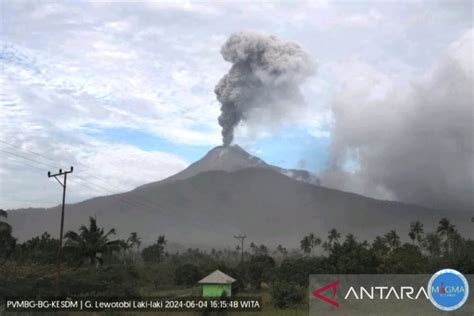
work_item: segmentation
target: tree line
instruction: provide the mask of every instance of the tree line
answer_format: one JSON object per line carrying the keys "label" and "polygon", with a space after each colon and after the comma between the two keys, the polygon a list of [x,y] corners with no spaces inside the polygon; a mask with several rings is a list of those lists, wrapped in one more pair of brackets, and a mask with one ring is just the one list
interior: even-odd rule
{"label": "tree line", "polygon": [[[95,218],[90,218],[88,225],[81,226],[78,231],[67,231],[63,249],[65,270],[61,286],[63,293],[70,295],[133,295],[155,292],[168,287],[193,288],[202,277],[215,270],[219,269],[237,279],[233,293],[241,291],[267,291],[271,294],[274,304],[282,309],[304,303],[310,274],[315,274],[432,273],[442,268],[453,268],[467,274],[474,273],[474,240],[462,238],[455,225],[443,217],[433,231],[427,232],[421,222],[412,223],[408,234],[409,242],[403,242],[397,232],[392,230],[370,242],[362,240],[351,234],[344,236],[335,229],[331,229],[324,238],[312,232],[303,237],[297,248],[288,249],[281,245],[273,248],[251,242],[244,253],[244,261],[241,261],[241,250],[239,246],[227,249],[214,249],[207,251],[195,248],[173,253],[167,251],[167,238],[160,234],[154,243],[142,249],[142,242],[138,232],[132,232],[127,239],[115,239],[116,231],[100,227]],[[46,233],[21,243],[14,238],[11,226],[5,221],[0,221],[0,269],[7,273],[0,273],[0,296],[50,294],[54,270],[50,267],[56,262],[59,240]],[[8,213],[1,211],[0,216],[6,217]]]}

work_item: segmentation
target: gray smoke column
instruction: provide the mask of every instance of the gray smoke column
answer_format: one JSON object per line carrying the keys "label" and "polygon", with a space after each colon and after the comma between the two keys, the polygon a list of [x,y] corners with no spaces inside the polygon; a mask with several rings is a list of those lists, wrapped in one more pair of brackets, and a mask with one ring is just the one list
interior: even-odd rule
{"label": "gray smoke column", "polygon": [[228,146],[233,140],[235,126],[240,122],[249,118],[256,113],[255,109],[263,109],[258,115],[265,113],[270,116],[292,110],[295,105],[305,103],[298,86],[309,76],[315,72],[315,67],[309,55],[296,43],[279,39],[276,37],[254,32],[239,32],[231,35],[222,47],[221,52],[224,59],[233,64],[230,70],[220,81],[214,89],[218,100],[221,104],[221,114],[218,120],[221,126],[224,146]]}
{"label": "gray smoke column", "polygon": [[[474,86],[474,29],[470,29],[450,45],[443,54],[418,77],[411,78],[410,84],[395,84],[383,95],[373,97],[379,83],[385,75],[373,75],[376,71],[351,73],[350,66],[346,67],[345,78],[358,78],[357,82],[351,81],[332,98],[333,120],[329,158],[330,168],[321,176],[323,185],[346,191],[350,191],[381,199],[391,199],[454,211],[463,211],[470,215],[474,209]],[[349,157],[358,167],[349,171],[343,166]]]}

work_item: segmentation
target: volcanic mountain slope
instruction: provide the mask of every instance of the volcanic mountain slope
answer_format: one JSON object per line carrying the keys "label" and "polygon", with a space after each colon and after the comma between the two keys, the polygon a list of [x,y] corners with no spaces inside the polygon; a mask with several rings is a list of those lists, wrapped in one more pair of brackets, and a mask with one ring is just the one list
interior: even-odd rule
{"label": "volcanic mountain slope", "polygon": [[[158,235],[165,234],[168,240],[189,245],[215,246],[232,246],[235,241],[232,236],[241,233],[246,234],[249,241],[271,245],[283,244],[288,247],[298,247],[300,239],[310,231],[323,238],[331,228],[336,228],[343,233],[352,233],[360,238],[369,239],[395,228],[401,236],[406,236],[410,223],[418,219],[425,224],[426,230],[432,230],[440,218],[445,216],[451,219],[465,236],[473,237],[468,214],[429,209],[418,206],[372,199],[299,181],[286,176],[272,166],[262,167],[266,163],[257,159],[248,159],[256,165],[247,167],[240,162],[226,161],[216,167],[211,163],[215,154],[222,152],[222,148],[205,156],[210,159],[204,159],[185,170],[170,178],[139,187],[132,191],[120,194],[95,198],[75,204],[67,205],[65,224],[65,230],[76,230],[87,221],[88,216],[95,216],[99,224],[108,228],[115,227],[120,237],[126,238],[131,232],[138,232],[145,244],[154,241]],[[54,235],[58,234],[60,207],[46,209],[26,209],[10,211],[8,221],[12,224],[15,236],[23,240],[48,231]],[[125,203],[123,199],[140,201],[135,203]]]}
{"label": "volcanic mountain slope", "polygon": [[186,179],[201,173],[208,171],[224,171],[231,172],[247,168],[257,168],[272,169],[289,177],[294,179],[312,184],[319,185],[320,183],[319,179],[313,174],[305,170],[293,169],[284,169],[273,165],[269,165],[261,159],[248,153],[238,145],[228,146],[229,147],[218,146],[209,151],[203,158],[197,161],[184,170],[164,180],[167,182]]}

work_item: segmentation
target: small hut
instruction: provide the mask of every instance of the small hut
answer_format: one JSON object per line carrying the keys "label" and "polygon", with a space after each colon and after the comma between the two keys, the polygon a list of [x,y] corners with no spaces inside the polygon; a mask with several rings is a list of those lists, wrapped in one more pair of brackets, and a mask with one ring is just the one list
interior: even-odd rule
{"label": "small hut", "polygon": [[233,278],[218,270],[216,270],[198,282],[198,283],[202,285],[202,297],[220,297],[223,295],[230,297],[231,293],[232,283],[237,281]]}

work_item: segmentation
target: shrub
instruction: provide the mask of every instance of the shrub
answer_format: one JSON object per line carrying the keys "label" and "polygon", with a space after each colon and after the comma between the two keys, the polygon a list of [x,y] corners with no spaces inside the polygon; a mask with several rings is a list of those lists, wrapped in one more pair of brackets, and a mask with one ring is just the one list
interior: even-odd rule
{"label": "shrub", "polygon": [[272,284],[270,292],[272,299],[274,305],[279,308],[288,308],[293,307],[302,302],[304,297],[304,288],[293,282],[276,282]]}
{"label": "shrub", "polygon": [[[138,295],[138,287],[137,285],[138,275],[133,268],[121,265],[115,265],[98,269],[91,267],[87,267],[75,269],[63,269],[60,280],[60,289],[61,295],[82,296],[133,296]],[[20,268],[12,266],[3,267],[0,277],[0,296],[23,296],[27,297],[46,296],[50,296],[54,295],[55,283],[55,266],[24,266]]]}
{"label": "shrub", "polygon": [[265,281],[269,281],[274,271],[275,263],[274,259],[267,255],[254,255],[247,264],[247,269],[249,280],[252,286],[257,289],[260,289],[261,283]]}
{"label": "shrub", "polygon": [[185,264],[180,266],[176,269],[175,277],[177,286],[178,285],[184,285],[190,287],[194,286],[202,277],[202,275],[199,270],[195,265],[191,264]]}

